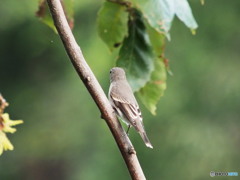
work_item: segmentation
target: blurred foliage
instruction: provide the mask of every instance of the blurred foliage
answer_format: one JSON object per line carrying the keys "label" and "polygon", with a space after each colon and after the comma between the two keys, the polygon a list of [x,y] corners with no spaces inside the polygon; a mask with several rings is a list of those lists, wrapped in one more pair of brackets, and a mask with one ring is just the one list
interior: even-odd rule
{"label": "blurred foliage", "polygon": [[22,120],[14,120],[14,121],[9,118],[9,114],[7,113],[3,113],[5,114],[0,114],[0,155],[2,155],[3,151],[12,150],[14,149],[13,145],[11,143],[8,138],[7,139],[6,133],[14,133],[16,132],[16,128],[11,127],[20,124],[24,123],[23,122]]}
{"label": "blurred foliage", "polygon": [[[0,7],[0,14],[3,18],[0,22],[0,90],[12,105],[7,109],[13,119],[24,119],[24,125],[18,127],[17,135],[9,136],[15,147],[14,152],[5,152],[0,158],[0,179],[9,179],[13,180],[64,179],[130,179],[129,175],[118,149],[105,122],[101,120],[99,111],[71,65],[59,37],[47,27],[40,23],[34,15],[37,9],[37,1],[18,0],[3,1]],[[171,31],[171,40],[167,45],[165,54],[170,60],[171,69],[175,75],[168,78],[168,88],[158,106],[157,115],[153,117],[140,103],[143,113],[145,127],[154,146],[153,150],[146,148],[138,134],[134,131],[130,131],[130,137],[137,151],[140,162],[148,179],[212,179],[209,175],[210,171],[239,171],[240,163],[239,149],[240,145],[240,115],[239,111],[240,103],[239,62],[240,52],[240,30],[237,24],[240,14],[239,7],[240,1],[218,1],[208,0],[203,7],[198,1],[189,1],[200,28],[195,36],[191,35],[182,24],[176,18]],[[111,54],[97,35],[96,18],[101,2],[83,1],[75,1],[75,26],[74,33],[88,62],[107,94],[109,83],[109,70],[114,64],[113,60],[117,54]]]}
{"label": "blurred foliage", "polygon": [[1,94],[0,95],[0,156],[2,155],[3,151],[12,150],[14,149],[13,145],[11,143],[8,138],[7,139],[6,133],[14,133],[16,130],[16,128],[11,127],[22,123],[24,122],[22,120],[18,120],[14,121],[9,118],[9,114],[8,113],[4,113],[5,108],[9,105]]}

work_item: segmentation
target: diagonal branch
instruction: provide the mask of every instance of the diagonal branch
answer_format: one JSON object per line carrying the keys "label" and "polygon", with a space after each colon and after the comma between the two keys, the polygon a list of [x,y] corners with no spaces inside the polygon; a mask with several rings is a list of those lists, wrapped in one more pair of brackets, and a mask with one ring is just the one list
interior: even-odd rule
{"label": "diagonal branch", "polygon": [[62,41],[70,59],[75,69],[85,85],[92,97],[99,109],[101,113],[103,119],[105,119],[108,126],[112,133],[119,148],[127,166],[132,179],[137,180],[144,180],[146,179],[137,158],[136,153],[129,139],[118,120],[105,94],[93,73],[84,58],[80,48],[77,43],[67,22],[60,0],[47,0],[55,25],[58,31],[60,37]]}

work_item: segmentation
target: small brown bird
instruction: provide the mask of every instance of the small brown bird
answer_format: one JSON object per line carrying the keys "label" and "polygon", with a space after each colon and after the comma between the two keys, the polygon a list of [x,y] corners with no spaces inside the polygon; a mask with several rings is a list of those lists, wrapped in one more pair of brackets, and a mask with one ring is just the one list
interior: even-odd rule
{"label": "small brown bird", "polygon": [[109,100],[111,104],[118,116],[120,116],[123,121],[130,127],[133,126],[140,135],[147,147],[152,148],[154,147],[152,145],[148,138],[143,125],[143,122],[140,109],[138,104],[135,98],[132,90],[126,79],[125,71],[121,68],[117,67],[115,67],[111,69],[110,74],[110,85],[109,92],[108,97],[109,95]]}

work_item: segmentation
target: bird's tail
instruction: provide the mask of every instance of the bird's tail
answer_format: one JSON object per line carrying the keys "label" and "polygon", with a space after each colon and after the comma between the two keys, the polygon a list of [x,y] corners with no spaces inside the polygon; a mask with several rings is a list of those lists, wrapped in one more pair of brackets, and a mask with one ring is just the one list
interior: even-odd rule
{"label": "bird's tail", "polygon": [[144,142],[147,147],[152,148],[153,148],[153,147],[150,141],[147,136],[146,132],[142,131],[139,131],[139,133]]}

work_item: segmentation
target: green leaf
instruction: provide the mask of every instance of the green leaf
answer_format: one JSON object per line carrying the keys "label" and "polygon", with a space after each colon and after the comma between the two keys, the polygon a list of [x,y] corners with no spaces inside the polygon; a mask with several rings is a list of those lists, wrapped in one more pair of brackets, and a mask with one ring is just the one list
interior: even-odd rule
{"label": "green leaf", "polygon": [[156,106],[160,98],[163,94],[166,88],[166,80],[167,78],[165,64],[164,64],[162,59],[156,58],[155,61],[155,69],[152,74],[151,79],[143,88],[142,87],[138,93],[137,93],[139,97],[142,102],[150,112],[154,115],[156,115]]}
{"label": "green leaf", "polygon": [[[53,20],[48,7],[46,0],[39,0],[38,12],[37,10],[36,15],[39,19],[41,21],[48,26],[56,33],[57,33],[57,31],[54,24]],[[74,25],[73,12],[73,0],[61,0],[64,11],[65,14],[70,27],[72,29]]]}
{"label": "green leaf", "polygon": [[155,30],[159,32],[164,33],[167,35],[171,27],[171,25],[175,15],[182,21],[183,21],[185,25],[191,29],[195,29],[197,28],[197,24],[192,14],[192,12],[189,5],[187,0],[131,0],[133,3],[135,7],[139,8],[148,22]]}
{"label": "green leaf", "polygon": [[122,67],[124,68],[126,72],[127,78],[133,90],[133,91],[137,91],[141,88],[150,80],[151,74],[154,68],[154,55],[153,55],[148,34],[147,34],[145,25],[144,24],[142,17],[140,13],[134,10],[133,9],[134,13],[133,18],[129,23],[129,35],[124,41],[119,53],[119,57],[117,61],[117,66]]}
{"label": "green leaf", "polygon": [[38,12],[37,10],[36,15],[39,19],[41,21],[49,27],[56,33],[57,33],[57,30],[56,29],[53,21],[48,7],[47,4],[46,0],[41,0],[39,1]]}
{"label": "green leaf", "polygon": [[98,21],[97,19],[98,25],[98,31],[99,35],[102,39],[107,45],[111,51],[122,43],[128,32],[128,25],[127,27],[128,19],[128,13],[125,6],[120,5],[116,3],[109,2],[105,2],[100,10],[98,14]]}
{"label": "green leaf", "polygon": [[148,35],[149,33],[150,40],[153,50],[157,57],[161,57],[164,51],[165,45],[165,36],[161,33],[160,33],[153,28],[147,23],[144,24],[146,24]]}
{"label": "green leaf", "polygon": [[166,88],[166,77],[167,79],[166,70],[167,70],[166,65],[164,62],[164,56],[165,40],[165,36],[162,34],[158,32],[147,23],[145,23],[147,28],[147,32],[148,32],[153,50],[156,57],[155,58],[155,68],[151,76],[151,79],[138,93],[139,98],[149,111],[154,115],[156,114],[156,106],[160,98],[163,94]]}
{"label": "green leaf", "polygon": [[164,57],[165,43],[165,36],[162,34],[158,32],[147,23],[146,22],[147,28],[147,29],[150,39],[154,52],[157,57],[162,58],[165,65],[165,67],[167,71],[170,74],[168,75],[173,75],[172,71],[171,70],[168,62],[169,60]]}
{"label": "green leaf", "polygon": [[190,7],[187,0],[174,0],[175,8],[175,12],[177,17],[189,28],[193,30],[197,28],[198,26],[194,18]]}

